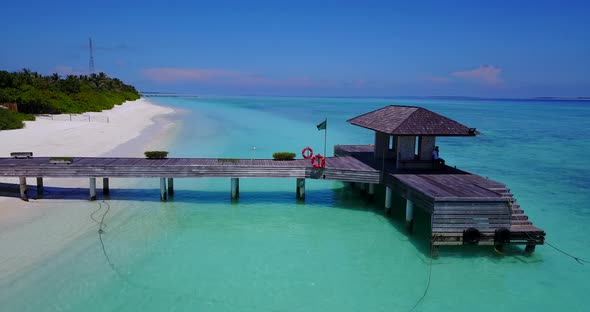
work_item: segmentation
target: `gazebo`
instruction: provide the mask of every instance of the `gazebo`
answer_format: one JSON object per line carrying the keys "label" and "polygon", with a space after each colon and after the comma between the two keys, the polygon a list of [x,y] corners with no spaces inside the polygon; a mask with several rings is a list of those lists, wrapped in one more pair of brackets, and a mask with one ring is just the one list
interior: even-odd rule
{"label": "gazebo", "polygon": [[349,123],[375,131],[374,154],[375,159],[394,162],[397,169],[428,169],[433,167],[432,153],[436,144],[436,137],[443,136],[474,136],[479,134],[475,128],[470,128],[453,120],[421,107],[392,105],[370,112],[348,120]]}

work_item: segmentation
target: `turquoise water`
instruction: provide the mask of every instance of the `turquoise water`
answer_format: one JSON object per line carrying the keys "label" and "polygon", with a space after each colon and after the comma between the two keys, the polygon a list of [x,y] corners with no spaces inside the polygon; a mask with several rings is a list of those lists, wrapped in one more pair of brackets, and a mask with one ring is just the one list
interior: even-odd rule
{"label": "turquoise water", "polygon": [[[104,252],[97,233],[98,227],[90,218],[98,203],[56,201],[47,205],[47,214],[36,219],[28,236],[13,244],[16,256],[26,257],[27,244],[34,244],[58,230],[59,222],[84,223],[75,233],[77,239],[63,243],[58,252],[21,270],[0,274],[0,311],[409,311],[423,294],[431,271],[429,291],[415,311],[586,311],[584,298],[590,290],[590,264],[581,265],[548,246],[539,246],[532,256],[523,255],[522,248],[509,248],[501,255],[489,247],[440,248],[439,257],[431,261],[428,246],[428,216],[417,212],[415,234],[407,236],[399,208],[390,216],[382,215],[382,193],[372,205],[355,191],[333,181],[307,181],[306,202],[296,202],[294,179],[241,179],[239,204],[229,200],[229,179],[175,179],[175,199],[165,204],[158,202],[158,179],[133,180],[133,189],[112,180],[111,209],[105,218]],[[322,151],[324,136],[314,126],[328,116],[328,155],[336,144],[372,144],[372,132],[347,124],[345,120],[391,103],[420,105],[476,128],[484,134],[475,138],[443,138],[437,142],[447,163],[506,183],[536,226],[545,229],[549,243],[590,261],[590,244],[585,231],[590,221],[590,167],[587,160],[590,153],[590,105],[581,102],[485,101],[295,98],[157,98],[154,102],[183,110],[176,118],[181,127],[167,147],[172,156],[268,158],[276,151],[299,151],[306,146]],[[46,215],[71,215],[74,210],[77,216],[55,220]],[[4,228],[0,233],[11,234],[12,229]],[[105,206],[93,216],[101,217]],[[85,197],[85,189],[75,193]]]}

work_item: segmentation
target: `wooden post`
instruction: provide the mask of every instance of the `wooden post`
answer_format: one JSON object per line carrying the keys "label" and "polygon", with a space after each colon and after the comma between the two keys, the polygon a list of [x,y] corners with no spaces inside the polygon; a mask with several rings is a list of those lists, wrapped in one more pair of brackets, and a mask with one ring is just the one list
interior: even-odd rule
{"label": "wooden post", "polygon": [[161,201],[167,201],[166,186],[166,178],[160,178],[160,193]]}
{"label": "wooden post", "polygon": [[529,254],[534,252],[536,245],[532,244],[528,244],[530,245],[526,245],[525,250],[526,253],[530,253]]}
{"label": "wooden post", "polygon": [[360,190],[362,195],[365,195],[366,193],[366,183],[360,183]]}
{"label": "wooden post", "polygon": [[369,201],[373,201],[374,200],[375,192],[375,184],[371,183],[369,183],[368,186]]}
{"label": "wooden post", "polygon": [[305,178],[297,178],[296,187],[296,195],[297,199],[305,200]]}
{"label": "wooden post", "polygon": [[91,177],[89,180],[90,183],[89,188],[89,200],[92,201],[96,200],[96,179],[95,177]]}
{"label": "wooden post", "polygon": [[385,203],[385,212],[387,213],[391,211],[392,199],[392,190],[391,186],[386,186]]}
{"label": "wooden post", "polygon": [[19,181],[20,197],[23,200],[28,201],[27,192],[27,190],[26,177],[19,177]]}
{"label": "wooden post", "polygon": [[173,178],[168,178],[168,193],[169,195],[173,195],[174,193],[174,189]]}
{"label": "wooden post", "polygon": [[231,178],[231,199],[234,200],[238,199],[239,195],[239,178]]}
{"label": "wooden post", "polygon": [[44,188],[43,183],[43,179],[42,177],[38,177],[36,178],[37,186],[37,196],[38,198],[42,198],[43,196]]}
{"label": "wooden post", "polygon": [[110,193],[109,184],[109,178],[105,177],[103,177],[103,195],[108,195]]}
{"label": "wooden post", "polygon": [[413,210],[414,206],[412,201],[408,199],[406,202],[406,226],[409,232],[412,233],[413,229]]}

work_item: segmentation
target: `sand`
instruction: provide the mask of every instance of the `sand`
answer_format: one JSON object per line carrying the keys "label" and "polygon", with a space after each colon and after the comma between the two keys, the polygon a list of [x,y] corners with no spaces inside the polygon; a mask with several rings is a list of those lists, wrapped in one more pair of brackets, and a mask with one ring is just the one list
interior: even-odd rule
{"label": "sand", "polygon": [[[135,101],[129,101],[110,110],[79,115],[53,115],[39,116],[36,121],[27,121],[23,129],[9,130],[0,131],[0,157],[9,157],[10,153],[16,151],[33,152],[33,156],[106,156],[141,157],[146,149],[164,148],[166,135],[174,129],[174,125],[166,116],[176,112],[172,109],[156,105],[145,99],[140,99]],[[0,214],[4,222],[23,213],[6,207],[32,207],[28,204],[14,197],[4,197],[0,195]],[[45,185],[65,187],[87,187],[88,179],[45,179]],[[0,187],[6,183],[17,184],[18,178],[0,177]],[[30,178],[27,184],[31,185],[36,182]]]}
{"label": "sand", "polygon": [[[67,115],[42,116],[35,121],[27,122],[23,129],[0,131],[0,157],[9,157],[11,151],[33,152],[34,156],[108,156],[141,157],[146,149],[157,149],[166,147],[167,138],[174,132],[176,126],[167,118],[176,111],[170,108],[158,106],[144,99],[128,102],[106,111],[73,116]],[[86,200],[33,200],[26,202],[19,199],[17,189],[11,190],[18,182],[18,178],[0,177],[0,238],[0,250],[6,251],[0,258],[0,277],[5,278],[33,268],[38,262],[43,261],[80,236],[93,231],[96,225],[88,216],[95,208],[97,202],[90,202]],[[51,187],[88,187],[88,179],[66,179],[51,178],[43,180],[45,185]],[[35,184],[35,179],[27,179],[30,186]]]}
{"label": "sand", "polygon": [[[144,99],[127,102],[112,109],[98,113],[87,113],[82,116],[74,114],[73,121],[69,121],[69,115],[56,115],[53,120],[46,117],[40,117],[35,121],[25,122],[26,126],[22,129],[0,131],[0,155],[7,158],[11,152],[16,151],[34,152],[34,156],[101,156],[113,150],[118,146],[140,136],[141,133],[154,123],[154,118],[164,115],[174,113],[173,109],[157,106]],[[115,156],[141,156],[144,151],[131,152],[127,150],[121,150],[120,154]],[[86,117],[90,116],[90,121]]]}

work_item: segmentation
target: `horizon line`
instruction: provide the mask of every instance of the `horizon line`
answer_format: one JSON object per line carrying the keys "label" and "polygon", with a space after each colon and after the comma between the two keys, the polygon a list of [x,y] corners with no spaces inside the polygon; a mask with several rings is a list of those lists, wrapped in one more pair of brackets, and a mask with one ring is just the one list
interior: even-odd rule
{"label": "horizon line", "polygon": [[164,96],[169,95],[189,97],[210,97],[214,96],[223,97],[287,97],[310,98],[360,98],[383,99],[408,98],[423,99],[443,99],[486,100],[520,100],[571,101],[590,101],[590,96],[547,96],[525,97],[491,97],[471,96],[449,95],[429,95],[425,96],[407,95],[375,96],[351,96],[329,95],[319,96],[321,95],[286,95],[250,94],[236,94],[232,95],[212,94],[198,94],[194,93],[172,92],[148,91],[139,91],[140,95],[157,95]]}

